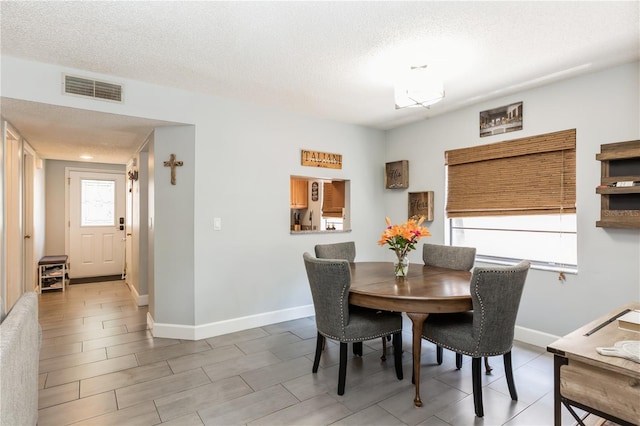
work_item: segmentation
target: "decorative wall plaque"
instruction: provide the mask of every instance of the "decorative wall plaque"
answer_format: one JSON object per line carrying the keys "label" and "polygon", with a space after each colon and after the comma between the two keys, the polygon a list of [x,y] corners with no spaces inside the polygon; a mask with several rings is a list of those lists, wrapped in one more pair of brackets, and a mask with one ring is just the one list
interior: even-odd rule
{"label": "decorative wall plaque", "polygon": [[408,215],[409,219],[424,216],[426,221],[433,221],[433,213],[434,209],[433,205],[434,195],[434,191],[427,191],[425,192],[409,192],[408,197]]}
{"label": "decorative wall plaque", "polygon": [[386,178],[385,180],[387,189],[397,189],[408,188],[409,184],[409,164],[408,160],[403,160],[399,161],[386,163]]}
{"label": "decorative wall plaque", "polygon": [[301,153],[301,165],[307,166],[338,169],[342,169],[342,154],[320,152],[316,151],[302,150]]}

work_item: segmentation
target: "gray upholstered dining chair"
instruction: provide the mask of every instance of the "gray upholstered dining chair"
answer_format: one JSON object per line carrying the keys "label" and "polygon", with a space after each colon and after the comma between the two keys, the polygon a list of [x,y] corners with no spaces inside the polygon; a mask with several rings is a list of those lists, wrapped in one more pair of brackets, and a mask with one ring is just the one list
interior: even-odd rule
{"label": "gray upholstered dining chair", "polygon": [[346,260],[351,263],[355,261],[356,251],[355,243],[352,241],[347,242],[326,244],[319,244],[314,247],[316,257],[326,259],[341,259]]}
{"label": "gray upholstered dining chair", "polygon": [[506,379],[512,400],[517,400],[517,394],[513,377],[511,351],[513,343],[515,323],[526,278],[530,265],[530,261],[524,260],[514,266],[476,267],[473,271],[470,286],[470,291],[472,299],[473,311],[460,313],[430,315],[425,322],[423,330],[423,338],[439,346],[444,347],[459,354],[465,354],[472,357],[472,377],[475,413],[479,418],[484,416],[482,399],[481,368],[480,360],[484,357],[503,355]]}
{"label": "gray upholstered dining chair", "polygon": [[[355,261],[356,253],[355,243],[352,241],[346,242],[315,245],[314,249],[317,258],[328,259],[341,259],[346,260],[351,263]],[[383,347],[381,359],[386,360],[387,345],[387,340],[390,340],[390,336],[381,338]],[[362,342],[353,342],[353,353],[362,356]]]}
{"label": "gray upholstered dining chair", "polygon": [[[473,267],[475,262],[476,248],[472,247],[450,246],[424,243],[423,248],[423,260],[425,265],[465,271],[470,271]],[[443,351],[442,347],[438,346],[436,355],[438,364],[442,364],[443,356]],[[456,353],[456,364],[457,368],[461,368],[462,364],[462,355]],[[488,372],[491,369],[487,361],[486,366]]]}
{"label": "gray upholstered dining chair", "polygon": [[399,380],[403,380],[402,359],[402,319],[400,315],[394,313],[365,309],[350,309],[348,299],[351,280],[349,261],[336,259],[318,259],[308,253],[304,253],[303,257],[314,305],[317,330],[317,338],[315,356],[312,371],[317,374],[325,338],[338,341],[340,345],[339,378],[337,395],[344,395],[346,376],[347,352],[347,342],[360,342],[378,338],[388,335],[393,335],[394,358],[396,375]]}

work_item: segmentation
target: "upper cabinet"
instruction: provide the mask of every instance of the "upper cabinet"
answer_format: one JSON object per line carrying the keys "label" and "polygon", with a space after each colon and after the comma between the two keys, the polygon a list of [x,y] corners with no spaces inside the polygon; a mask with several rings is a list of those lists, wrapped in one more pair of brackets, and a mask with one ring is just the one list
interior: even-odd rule
{"label": "upper cabinet", "polygon": [[596,189],[596,193],[601,195],[601,220],[596,222],[596,227],[627,228],[640,228],[640,140],[607,144],[601,145],[601,151],[595,158],[601,162],[601,184]]}
{"label": "upper cabinet", "polygon": [[308,206],[308,181],[304,179],[290,178],[290,209],[306,209]]}

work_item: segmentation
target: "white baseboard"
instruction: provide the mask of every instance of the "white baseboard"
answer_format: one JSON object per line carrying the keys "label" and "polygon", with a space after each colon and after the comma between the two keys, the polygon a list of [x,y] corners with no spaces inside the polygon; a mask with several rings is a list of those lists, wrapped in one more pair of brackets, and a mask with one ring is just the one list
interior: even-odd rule
{"label": "white baseboard", "polygon": [[135,301],[136,299],[137,306],[147,306],[148,304],[149,298],[148,294],[146,295],[139,295],[137,291],[137,289],[127,282],[126,283],[134,297]]}
{"label": "white baseboard", "polygon": [[[149,312],[147,316],[147,324],[154,337],[163,338],[170,338],[186,340],[199,340],[253,328],[315,315],[313,304],[299,307],[231,319],[197,326],[161,323],[156,323]],[[515,340],[543,348],[545,348],[561,337],[523,327],[515,326]]]}
{"label": "white baseboard", "polygon": [[253,328],[316,315],[312,304],[304,306],[231,319],[217,322],[194,326],[162,323],[156,323],[149,314],[147,318],[147,322],[151,330],[154,337],[179,339],[188,340],[199,340]]}
{"label": "white baseboard", "polygon": [[515,328],[514,339],[529,344],[540,347],[545,348],[552,343],[561,337],[546,333],[524,327],[516,326]]}

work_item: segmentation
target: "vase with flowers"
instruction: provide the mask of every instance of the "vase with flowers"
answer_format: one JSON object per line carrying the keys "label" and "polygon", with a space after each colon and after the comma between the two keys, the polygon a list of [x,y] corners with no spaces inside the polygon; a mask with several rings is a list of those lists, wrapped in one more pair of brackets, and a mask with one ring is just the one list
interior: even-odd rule
{"label": "vase with flowers", "polygon": [[386,217],[387,228],[384,231],[378,244],[382,246],[388,245],[390,250],[395,252],[397,259],[394,263],[395,267],[395,275],[399,277],[404,277],[407,273],[409,264],[408,257],[408,253],[416,248],[415,245],[422,237],[431,235],[426,227],[421,226],[425,219],[423,215],[419,218],[413,217],[404,223],[399,225],[392,224],[390,218]]}

